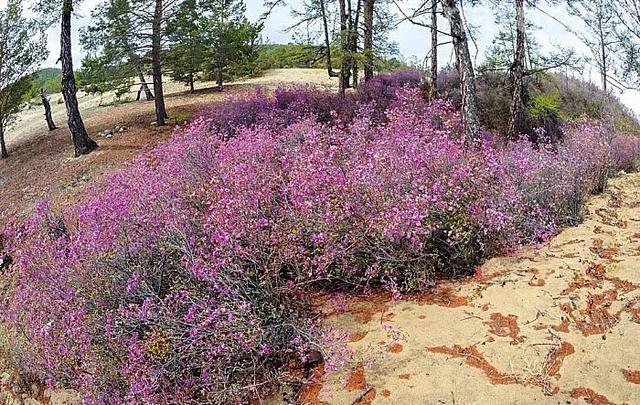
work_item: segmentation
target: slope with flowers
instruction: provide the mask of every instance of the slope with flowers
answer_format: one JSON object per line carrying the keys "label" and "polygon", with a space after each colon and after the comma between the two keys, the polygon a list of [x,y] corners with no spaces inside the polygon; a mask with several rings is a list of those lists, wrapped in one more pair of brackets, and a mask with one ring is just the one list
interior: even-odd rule
{"label": "slope with flowers", "polygon": [[[489,257],[550,239],[562,227],[580,222],[587,194],[602,191],[610,174],[637,167],[640,145],[637,138],[621,135],[596,122],[580,121],[566,126],[563,143],[533,145],[524,140],[506,145],[499,137],[487,132],[477,144],[465,147],[460,117],[447,102],[426,103],[416,88],[420,77],[410,71],[380,77],[346,98],[307,88],[281,88],[271,97],[260,92],[229,101],[224,107],[205,111],[184,130],[87,191],[85,196],[62,212],[51,211],[44,202],[30,220],[5,228],[3,240],[5,259],[11,257],[3,316],[12,343],[20,347],[17,363],[51,385],[78,389],[86,403],[226,403],[268,396],[285,380],[302,378],[322,359],[327,368],[350,361],[339,332],[326,328],[309,292],[378,289],[395,295],[423,290],[442,278],[469,275]],[[457,354],[456,349],[440,349],[442,353]]]}

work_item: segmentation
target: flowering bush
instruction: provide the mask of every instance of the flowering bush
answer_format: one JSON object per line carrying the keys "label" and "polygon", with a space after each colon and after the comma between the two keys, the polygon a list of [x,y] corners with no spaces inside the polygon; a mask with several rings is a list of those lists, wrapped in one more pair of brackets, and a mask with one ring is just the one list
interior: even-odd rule
{"label": "flowering bush", "polygon": [[273,129],[286,127],[305,118],[328,124],[345,124],[352,121],[361,105],[368,105],[370,118],[375,122],[384,122],[386,118],[385,111],[395,96],[396,90],[403,87],[417,88],[420,83],[420,72],[412,70],[400,70],[392,73],[377,75],[370,81],[362,84],[356,93],[350,93],[343,97],[331,92],[315,91],[312,87],[299,85],[277,88],[271,96],[261,89],[253,93],[241,94],[229,100],[224,105],[205,109],[199,114],[209,123],[211,131],[231,137],[238,128],[259,124]]}
{"label": "flowering bush", "polygon": [[5,322],[29,342],[23,363],[51,383],[78,387],[88,404],[242,402],[265,391],[292,359],[303,360],[321,345],[321,332],[304,298],[307,286],[382,286],[398,292],[424,287],[434,276],[469,274],[484,258],[522,244],[544,240],[563,225],[577,222],[586,193],[601,190],[610,172],[636,164],[639,139],[611,135],[606,127],[583,120],[566,128],[565,142],[556,146],[533,145],[524,140],[506,146],[488,132],[473,149],[463,146],[461,118],[448,102],[426,103],[415,88],[403,87],[384,95],[385,113],[377,112],[382,102],[360,94],[346,101],[326,93],[300,89],[281,89],[271,98],[259,93],[198,117],[189,127],[87,192],[86,198],[57,216],[43,205],[29,222],[6,230],[9,250],[14,260],[12,285],[4,309]]}

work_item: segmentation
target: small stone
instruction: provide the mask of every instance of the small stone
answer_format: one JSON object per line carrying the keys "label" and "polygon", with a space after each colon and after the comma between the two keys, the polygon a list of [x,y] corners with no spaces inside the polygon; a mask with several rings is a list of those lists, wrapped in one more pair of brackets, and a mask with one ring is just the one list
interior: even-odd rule
{"label": "small stone", "polygon": [[40,386],[37,384],[33,383],[32,385],[31,383],[31,392],[32,396],[36,397],[40,396],[42,390]]}
{"label": "small stone", "polygon": [[12,382],[12,378],[10,374],[6,372],[5,372],[0,375],[0,383],[3,385],[8,385]]}
{"label": "small stone", "polygon": [[52,390],[49,398],[52,405],[80,405],[81,401],[79,395],[75,392],[71,390]]}

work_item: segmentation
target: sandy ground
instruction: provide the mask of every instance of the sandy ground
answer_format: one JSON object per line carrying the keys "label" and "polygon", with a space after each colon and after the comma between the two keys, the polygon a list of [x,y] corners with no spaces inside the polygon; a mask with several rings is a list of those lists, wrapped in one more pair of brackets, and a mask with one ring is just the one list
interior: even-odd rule
{"label": "sandy ground", "polygon": [[349,346],[354,352],[353,364],[342,372],[323,375],[323,370],[316,370],[317,382],[306,387],[300,399],[302,403],[357,404],[640,404],[640,181],[640,173],[615,179],[606,193],[591,200],[584,224],[564,231],[544,246],[528,249],[513,256],[493,259],[480,268],[476,276],[462,281],[443,283],[434,289],[415,297],[394,301],[387,297],[345,297],[346,309],[326,310],[331,324],[339,330],[349,330]]}
{"label": "sandy ground", "polygon": [[[324,70],[316,69],[274,69],[266,72],[261,76],[242,79],[228,84],[232,88],[240,86],[261,86],[272,88],[285,83],[302,83],[331,88],[337,87],[337,78],[330,79]],[[46,132],[47,128],[43,118],[44,112],[42,106],[34,105],[29,109],[23,110],[18,117],[18,125],[8,131],[6,137],[7,145],[9,149],[30,138],[36,132]],[[79,107],[85,119],[110,109],[110,104],[114,103],[115,97],[113,93],[106,93],[102,96],[97,94],[88,94],[79,90],[78,95]],[[59,93],[51,95],[52,116],[59,127],[66,123],[66,111],[62,95]],[[189,89],[182,84],[167,80],[164,85],[165,95],[174,95],[183,93]],[[139,86],[133,86],[128,93],[122,96],[122,100],[135,100]],[[205,89],[215,88],[215,82],[197,82],[195,88],[201,92]],[[152,77],[145,78],[152,88]],[[132,102],[127,105],[141,104]]]}

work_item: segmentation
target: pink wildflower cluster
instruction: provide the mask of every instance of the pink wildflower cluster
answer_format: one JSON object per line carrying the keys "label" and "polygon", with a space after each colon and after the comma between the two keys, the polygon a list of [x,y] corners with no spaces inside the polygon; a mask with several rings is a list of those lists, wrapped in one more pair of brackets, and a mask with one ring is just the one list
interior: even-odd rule
{"label": "pink wildflower cluster", "polygon": [[[397,292],[419,289],[440,275],[468,275],[485,258],[520,245],[546,239],[564,225],[578,221],[586,194],[602,189],[610,173],[637,168],[639,139],[613,135],[604,126],[584,121],[567,126],[563,144],[544,146],[521,141],[506,146],[488,133],[476,147],[464,148],[460,115],[446,102],[426,103],[415,88],[383,88],[386,96],[378,100],[355,94],[351,104],[324,92],[283,88],[272,98],[260,94],[228,104],[222,112],[204,113],[186,129],[90,190],[85,198],[56,217],[44,205],[29,222],[6,230],[7,248],[14,262],[10,269],[13,280],[4,311],[5,320],[26,342],[24,364],[49,382],[79,388],[87,404],[241,402],[266,391],[293,359],[303,359],[319,346],[322,333],[305,298],[309,286],[381,286]],[[381,100],[389,106],[378,114]]]}

